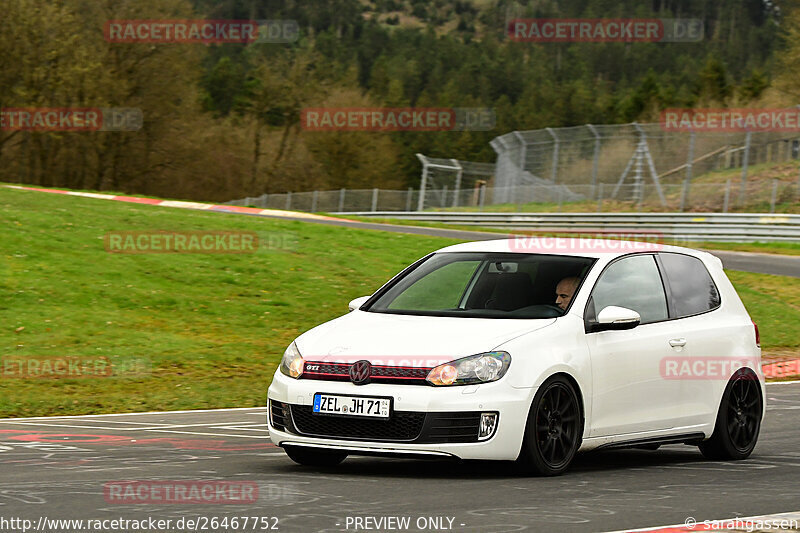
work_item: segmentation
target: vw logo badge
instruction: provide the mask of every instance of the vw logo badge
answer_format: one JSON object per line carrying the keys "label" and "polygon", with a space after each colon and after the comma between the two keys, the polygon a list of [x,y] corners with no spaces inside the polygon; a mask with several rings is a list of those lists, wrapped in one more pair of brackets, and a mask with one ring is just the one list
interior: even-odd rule
{"label": "vw logo badge", "polygon": [[371,374],[371,363],[365,360],[361,360],[356,362],[350,367],[349,374],[351,380],[354,384],[359,385],[367,384],[369,382]]}

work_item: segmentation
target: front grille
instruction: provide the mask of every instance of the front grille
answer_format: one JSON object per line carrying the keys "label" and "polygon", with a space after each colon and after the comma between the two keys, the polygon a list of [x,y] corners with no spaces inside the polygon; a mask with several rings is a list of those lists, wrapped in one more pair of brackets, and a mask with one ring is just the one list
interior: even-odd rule
{"label": "front grille", "polygon": [[282,431],[286,431],[286,419],[288,415],[287,410],[288,404],[271,400],[269,401],[270,407],[270,411],[272,426],[276,429]]}
{"label": "front grille", "polygon": [[418,437],[425,420],[425,413],[413,412],[392,412],[390,419],[353,418],[312,414],[312,406],[291,405],[291,413],[294,426],[301,435],[328,437],[359,440],[398,441],[412,441]]}
{"label": "front grille", "polygon": [[[425,379],[433,367],[412,367],[375,365],[371,367],[370,382],[375,383],[387,383],[421,385],[430,385]],[[336,381],[350,381],[349,373],[352,363],[334,363],[311,361],[306,361],[301,379],[310,379]]]}
{"label": "front grille", "polygon": [[433,412],[393,411],[388,419],[377,419],[322,415],[314,414],[311,407],[291,404],[289,408],[291,415],[289,431],[306,436],[340,439],[394,442],[437,443],[454,443],[477,442],[481,412]]}

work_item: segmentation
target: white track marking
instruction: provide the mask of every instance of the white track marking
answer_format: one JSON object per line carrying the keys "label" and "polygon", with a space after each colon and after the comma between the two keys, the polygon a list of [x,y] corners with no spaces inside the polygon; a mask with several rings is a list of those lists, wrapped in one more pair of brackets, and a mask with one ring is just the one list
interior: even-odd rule
{"label": "white track marking", "polygon": [[266,429],[266,424],[261,424],[258,426],[217,426],[212,429],[236,430],[247,431],[253,431],[268,432],[268,429]]}
{"label": "white track marking", "polygon": [[[743,522],[773,522],[783,520],[789,520],[800,521],[800,511],[796,511],[769,515],[762,515],[746,517],[736,517],[724,519],[708,519],[714,524],[725,524],[736,521]],[[606,533],[630,533],[668,530],[673,528],[678,531],[708,531],[711,529],[705,529],[702,521],[698,521],[694,527],[688,527],[686,523],[636,529],[631,529],[619,530]],[[720,530],[722,526],[718,526],[716,530]],[[780,531],[777,527],[772,529]],[[793,529],[789,531],[797,531]]]}
{"label": "white track marking", "polygon": [[90,426],[78,425],[56,424],[49,424],[34,422],[20,422],[8,421],[7,423],[21,425],[40,427],[63,427],[85,429],[94,429],[120,431],[147,431],[161,429],[169,429],[195,427],[203,427],[211,429],[215,426],[237,424],[237,422],[213,422],[193,424],[181,424],[150,426],[146,425],[139,427],[127,427],[123,428],[117,427]]}
{"label": "white track marking", "polygon": [[183,431],[169,430],[149,430],[155,432],[172,433],[188,435],[199,435],[208,436],[227,437],[250,438],[263,439],[267,439],[270,437],[267,435],[242,435],[228,434],[216,433],[194,432]]}
{"label": "white track marking", "polygon": [[203,409],[193,410],[163,411],[120,413],[81,415],[57,416],[27,417],[28,418],[12,418],[0,419],[0,422],[13,421],[42,420],[67,419],[94,418],[103,417],[131,416],[148,415],[194,414],[193,413],[219,412],[236,411],[244,411],[249,410],[254,411],[259,410],[266,414],[266,407],[244,407],[242,408]]}

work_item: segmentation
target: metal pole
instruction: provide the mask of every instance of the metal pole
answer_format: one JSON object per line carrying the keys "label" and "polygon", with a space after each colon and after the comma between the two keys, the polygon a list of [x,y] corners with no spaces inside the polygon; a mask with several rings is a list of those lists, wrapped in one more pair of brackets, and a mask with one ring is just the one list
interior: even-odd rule
{"label": "metal pole", "polygon": [[696,134],[693,130],[690,134],[687,163],[686,166],[686,177],[684,182],[683,193],[681,198],[680,211],[683,212],[687,204],[690,184],[692,177],[692,169],[695,146]]}
{"label": "metal pole", "polygon": [[482,211],[484,207],[485,199],[485,193],[486,187],[485,183],[481,184],[480,188],[479,197],[479,202],[480,210]]}
{"label": "metal pole", "polygon": [[[519,169],[517,181],[517,185],[523,182],[524,177],[527,153],[527,145],[524,138],[518,131],[513,131],[514,134],[520,145],[519,160]],[[508,192],[506,190],[506,194],[503,200],[507,202],[509,200],[508,196]],[[510,182],[507,186],[511,186]]]}
{"label": "metal pole", "polygon": [[312,199],[311,212],[316,212],[317,210],[318,194],[319,190],[314,190],[312,194]]}
{"label": "metal pole", "polygon": [[287,192],[286,200],[286,204],[285,208],[286,210],[290,210],[291,208],[291,197],[292,193],[291,192]]}
{"label": "metal pole", "polygon": [[428,168],[426,164],[423,168],[423,173],[420,187],[419,196],[417,204],[417,211],[422,211],[424,206],[424,200],[428,175]]}
{"label": "metal pole", "polygon": [[591,124],[587,124],[587,126],[594,135],[595,139],[593,159],[592,172],[591,182],[592,188],[592,195],[594,196],[596,189],[596,185],[598,174],[600,143],[601,142],[600,137],[595,127]]}
{"label": "metal pole", "polygon": [[682,190],[679,211],[684,213],[686,205],[688,196],[689,180],[684,180]]}
{"label": "metal pole", "polygon": [[456,159],[451,159],[451,162],[458,168],[456,176],[454,192],[453,197],[452,207],[458,207],[458,200],[459,192],[461,188],[462,177],[463,173],[463,169],[459,163]]}
{"label": "metal pole", "polygon": [[379,189],[377,188],[373,188],[372,200],[371,211],[373,212],[377,211],[378,197],[378,193]]}
{"label": "metal pole", "polygon": [[729,204],[731,188],[731,181],[729,178],[726,183],[726,187],[724,196],[723,213],[727,213],[729,208]]}
{"label": "metal pole", "polygon": [[405,208],[406,212],[410,212],[411,211],[411,207],[413,194],[413,188],[409,187],[407,191],[406,204]]}
{"label": "metal pole", "polygon": [[344,206],[346,190],[345,188],[341,188],[340,190],[339,197],[339,204],[338,211],[340,212],[344,212]]}
{"label": "metal pole", "polygon": [[778,178],[773,178],[770,205],[770,212],[771,214],[775,212],[775,207],[777,196],[778,182]]}
{"label": "metal pole", "polygon": [[643,143],[640,142],[638,150],[639,154],[637,158],[634,173],[634,187],[633,198],[637,203],[641,203],[643,196],[643,179],[642,175],[643,153],[644,150]]}
{"label": "metal pole", "polygon": [[551,167],[551,182],[555,184],[557,179],[558,162],[559,154],[559,140],[552,128],[545,128],[552,137],[554,141],[554,145],[553,152]]}
{"label": "metal pole", "polygon": [[797,191],[797,195],[799,199],[800,197],[800,167],[798,167],[798,172]]}
{"label": "metal pole", "polygon": [[442,199],[441,203],[442,207],[447,207],[447,196],[448,190],[447,185],[444,185],[442,191]]}
{"label": "metal pole", "polygon": [[417,206],[417,211],[422,211],[424,207],[424,201],[427,182],[428,176],[428,167],[427,160],[423,154],[417,153],[416,155],[423,165],[423,170],[420,187],[420,191]]}
{"label": "metal pole", "polygon": [[494,191],[494,203],[506,203],[512,201],[511,194],[512,188],[520,185],[524,183],[525,171],[525,167],[527,163],[527,144],[524,138],[519,131],[514,131],[513,134],[520,146],[519,161],[519,171],[517,174],[517,179],[515,183],[506,182],[504,187],[499,190],[503,193],[500,195],[497,194],[499,184],[496,181]]}
{"label": "metal pole", "polygon": [[749,130],[746,134],[742,165],[741,182],[739,194],[739,200],[740,206],[744,204],[746,192],[747,178],[749,156],[751,141],[751,133]]}
{"label": "metal pole", "polygon": [[604,184],[600,182],[598,190],[597,211],[598,213],[602,211],[603,194],[603,190]]}

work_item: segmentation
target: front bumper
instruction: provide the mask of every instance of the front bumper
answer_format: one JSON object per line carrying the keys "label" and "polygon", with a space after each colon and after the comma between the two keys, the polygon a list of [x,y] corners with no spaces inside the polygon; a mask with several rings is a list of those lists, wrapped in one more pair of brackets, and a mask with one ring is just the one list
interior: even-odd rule
{"label": "front bumper", "polygon": [[[376,383],[360,386],[347,382],[294,379],[286,376],[278,371],[268,392],[268,400],[296,407],[295,414],[301,411],[305,420],[310,420],[308,414],[315,393],[392,397],[392,418],[410,419],[414,413],[425,415],[424,427],[414,439],[408,439],[410,434],[370,435],[368,431],[356,438],[321,436],[313,436],[302,430],[303,423],[299,420],[301,428],[290,419],[283,427],[274,427],[270,416],[271,406],[268,401],[268,421],[271,440],[278,446],[293,445],[345,450],[354,455],[390,455],[430,457],[450,457],[466,459],[515,460],[519,455],[529,408],[536,389],[513,388],[502,379],[497,382],[473,386],[438,387],[414,385],[380,384]],[[498,413],[498,422],[494,435],[487,440],[472,442],[431,442],[436,439],[430,432],[432,420],[489,412]],[[348,435],[356,435],[351,430],[358,422],[349,417],[346,422],[351,429]],[[375,421],[365,420],[364,424],[375,424]],[[290,408],[287,417],[293,417]]]}

